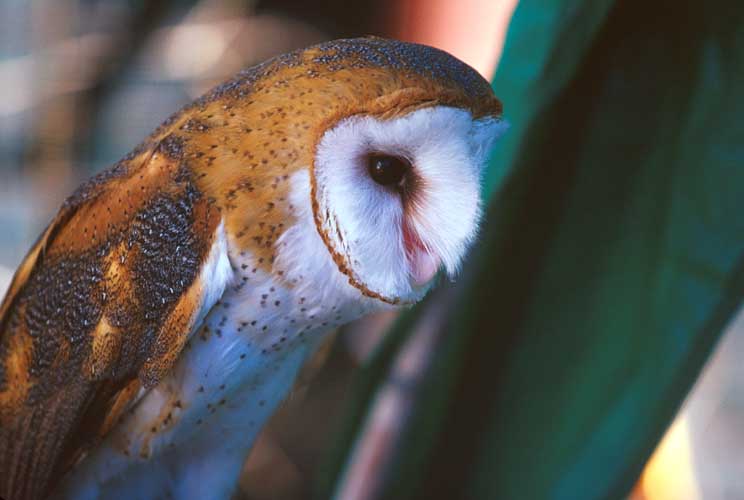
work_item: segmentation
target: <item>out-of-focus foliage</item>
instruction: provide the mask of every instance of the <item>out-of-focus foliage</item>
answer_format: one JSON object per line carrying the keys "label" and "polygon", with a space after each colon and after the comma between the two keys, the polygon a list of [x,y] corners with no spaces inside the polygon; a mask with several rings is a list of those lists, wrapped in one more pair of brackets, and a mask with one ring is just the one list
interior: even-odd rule
{"label": "out-of-focus foliage", "polygon": [[[380,456],[384,470],[368,498],[438,498],[573,499],[622,498],[630,491],[644,464],[689,389],[722,330],[744,296],[744,119],[744,30],[744,9],[740,2],[555,1],[523,0],[516,11],[494,87],[513,126],[508,139],[496,150],[487,183],[501,185],[490,203],[483,237],[458,284],[438,292],[455,296],[443,320],[436,327],[437,349],[413,395],[414,407],[400,431],[394,453]],[[411,313],[363,375],[357,405],[332,469],[336,477],[319,490],[327,498],[343,484],[356,458],[354,452],[365,439],[365,419],[400,345],[427,328],[420,325],[443,303],[435,297]]]}

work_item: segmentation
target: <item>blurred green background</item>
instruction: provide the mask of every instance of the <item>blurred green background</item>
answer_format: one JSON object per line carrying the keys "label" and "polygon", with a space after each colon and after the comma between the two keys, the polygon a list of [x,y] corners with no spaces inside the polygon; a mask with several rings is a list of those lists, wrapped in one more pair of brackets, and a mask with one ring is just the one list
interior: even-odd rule
{"label": "blurred green background", "polygon": [[[506,105],[513,129],[494,152],[488,184],[495,187],[481,241],[459,282],[415,311],[396,335],[412,335],[401,347],[378,355],[378,370],[370,370],[357,415],[329,490],[344,493],[372,471],[382,479],[368,485],[375,498],[536,498],[576,499],[656,497],[643,481],[633,490],[646,462],[695,381],[718,338],[739,307],[744,289],[744,233],[740,216],[744,191],[744,154],[741,87],[744,70],[744,9],[737,2],[712,3],[579,1],[553,2],[522,0],[514,14],[493,86]],[[387,405],[379,386],[389,380],[407,347],[429,336],[431,357],[412,380],[414,401],[395,428],[397,446],[369,445],[381,431],[376,428],[375,410]],[[722,469],[741,467],[741,457],[720,461],[713,472],[705,466],[706,448],[693,440],[722,440],[715,420],[692,422],[691,455],[673,480],[695,485],[665,498],[741,498],[735,477],[714,485]],[[722,418],[742,420],[738,408]],[[738,429],[728,439],[740,441]]]}

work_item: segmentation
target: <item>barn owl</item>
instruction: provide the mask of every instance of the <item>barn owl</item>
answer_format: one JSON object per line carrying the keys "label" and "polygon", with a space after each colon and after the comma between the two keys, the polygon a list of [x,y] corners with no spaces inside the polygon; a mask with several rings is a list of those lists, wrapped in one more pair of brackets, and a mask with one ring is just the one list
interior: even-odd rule
{"label": "barn owl", "polygon": [[7,500],[40,498],[52,494],[60,498],[229,498],[258,430],[284,398],[303,363],[330,330],[371,312],[411,305],[423,297],[439,269],[454,274],[476,233],[480,210],[479,177],[491,144],[504,128],[500,104],[485,79],[455,57],[431,47],[376,38],[331,41],[275,58],[241,73],[172,116],[128,156],[81,186],[65,203],[19,267],[0,309],[0,495]]}

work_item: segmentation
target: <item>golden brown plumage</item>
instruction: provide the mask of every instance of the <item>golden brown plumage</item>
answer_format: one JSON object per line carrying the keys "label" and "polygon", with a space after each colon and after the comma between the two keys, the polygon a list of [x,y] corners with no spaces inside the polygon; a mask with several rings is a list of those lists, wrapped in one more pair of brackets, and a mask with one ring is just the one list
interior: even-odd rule
{"label": "golden brown plumage", "polygon": [[[289,201],[289,177],[314,161],[314,148],[323,132],[343,118],[363,114],[388,119],[431,106],[444,105],[467,109],[475,118],[500,115],[500,108],[487,83],[460,62],[437,50],[373,39],[333,42],[283,56],[241,74],[170,118],[132,154],[84,185],[69,198],[18,269],[0,310],[0,496],[12,499],[41,498],[65,470],[113,426],[141,388],[151,388],[168,373],[194,327],[204,296],[200,273],[212,247],[217,227],[222,221],[232,243],[256,258],[256,267],[283,280],[273,267],[277,240],[293,221],[295,208]],[[321,224],[322,215],[313,199],[316,225],[340,271],[365,295],[393,303],[399,300],[370,289],[356,275],[342,253],[335,251]]]}
{"label": "golden brown plumage", "polygon": [[219,218],[219,209],[195,188],[189,173],[168,155],[162,142],[124,162],[77,193],[66,204],[20,268],[4,301],[1,327],[0,462],[2,493],[9,498],[35,497],[44,489],[46,476],[69,465],[83,447],[95,441],[105,420],[113,420],[126,404],[113,404],[118,392],[134,380],[151,386],[168,370],[183,345],[199,305],[201,284],[196,280],[198,270],[208,253]]}

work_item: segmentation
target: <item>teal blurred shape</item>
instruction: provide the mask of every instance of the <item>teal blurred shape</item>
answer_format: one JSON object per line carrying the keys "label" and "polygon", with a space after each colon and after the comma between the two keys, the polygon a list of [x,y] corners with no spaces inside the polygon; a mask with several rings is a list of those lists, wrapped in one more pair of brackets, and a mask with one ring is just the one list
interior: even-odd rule
{"label": "teal blurred shape", "polygon": [[[521,1],[507,37],[504,57],[493,84],[513,127],[494,155],[486,186],[495,189],[480,242],[458,284],[440,293],[452,294],[447,318],[438,328],[445,336],[416,398],[416,409],[408,419],[394,456],[390,457],[373,498],[624,499],[690,388],[721,333],[739,305],[744,292],[744,124],[744,5],[737,1],[686,2],[626,0],[616,1]],[[411,313],[365,372],[350,423],[332,467],[339,482],[377,385],[383,381],[395,348],[433,304],[429,300]]]}
{"label": "teal blurred shape", "polygon": [[509,133],[494,148],[491,164],[485,179],[485,192],[490,194],[503,182],[509,168],[516,162],[515,158],[527,137],[526,129],[573,79],[578,66],[583,60],[613,3],[607,0],[568,0],[564,1],[546,0],[520,1],[510,23],[501,63],[493,87],[496,94],[505,105],[506,116],[511,126]]}

